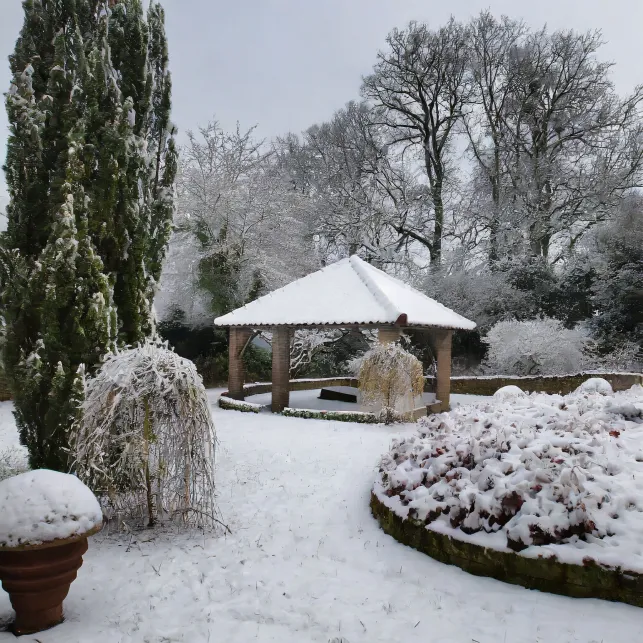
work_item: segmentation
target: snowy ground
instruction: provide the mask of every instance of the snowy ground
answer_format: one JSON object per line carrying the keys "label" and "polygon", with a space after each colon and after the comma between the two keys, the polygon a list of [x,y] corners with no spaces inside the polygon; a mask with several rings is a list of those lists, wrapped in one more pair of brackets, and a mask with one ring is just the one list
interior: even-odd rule
{"label": "snowy ground", "polygon": [[[387,449],[393,432],[384,426],[308,420],[213,409],[220,442],[218,479],[221,509],[234,534],[224,538],[155,536],[147,531],[134,540],[94,537],[84,563],[65,603],[66,623],[24,640],[45,643],[207,642],[244,643],[251,641],[289,643],[341,641],[345,642],[500,643],[612,643],[643,640],[643,611],[634,607],[595,600],[579,600],[530,591],[492,580],[478,578],[405,547],[383,533],[368,511],[368,499],[379,457]],[[7,595],[0,592],[0,621],[12,615]],[[16,640],[9,633],[0,633],[0,643]],[[213,408],[217,393],[211,391]]]}
{"label": "snowy ground", "polygon": [[[307,409],[337,411],[367,411],[370,410],[355,403],[332,400],[319,399],[320,389],[313,390],[291,391],[289,406],[296,409]],[[463,395],[451,395],[451,402],[452,406],[459,406],[489,399],[483,396]],[[246,397],[245,401],[256,404],[267,405],[271,403],[271,392]],[[435,401],[435,395],[432,393],[423,393],[423,404],[429,404]],[[349,391],[351,387],[341,387]]]}

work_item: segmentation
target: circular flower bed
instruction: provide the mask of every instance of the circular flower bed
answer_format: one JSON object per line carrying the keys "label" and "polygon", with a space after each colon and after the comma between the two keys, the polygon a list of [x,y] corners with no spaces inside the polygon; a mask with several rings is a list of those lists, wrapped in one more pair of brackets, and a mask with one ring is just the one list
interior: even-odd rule
{"label": "circular flower bed", "polygon": [[608,383],[596,381],[566,396],[540,394],[522,395],[511,389],[489,401],[421,420],[416,436],[394,440],[390,452],[383,456],[373,492],[375,499],[398,517],[449,537],[504,552],[517,552],[527,558],[554,557],[563,563],[586,564],[591,561],[609,567],[643,573],[643,389],[640,385],[613,395]]}

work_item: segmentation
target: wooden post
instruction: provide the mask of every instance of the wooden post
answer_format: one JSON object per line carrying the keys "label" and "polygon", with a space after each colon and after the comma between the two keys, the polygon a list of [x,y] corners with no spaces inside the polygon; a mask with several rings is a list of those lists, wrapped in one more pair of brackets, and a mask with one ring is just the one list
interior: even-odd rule
{"label": "wooden post", "polygon": [[290,356],[290,333],[288,327],[277,327],[273,329],[272,350],[272,402],[271,409],[273,413],[279,413],[289,405]]}
{"label": "wooden post", "polygon": [[436,385],[436,399],[441,401],[440,411],[448,411],[450,408],[451,349],[452,345],[452,331],[448,330],[436,329],[434,333],[437,364]]}
{"label": "wooden post", "polygon": [[396,326],[383,326],[378,328],[378,343],[383,344],[393,343],[399,341],[401,336],[401,328]]}
{"label": "wooden post", "polygon": [[241,327],[231,327],[229,331],[229,367],[228,390],[229,396],[234,399],[240,400],[244,399],[245,368],[243,362],[241,352],[249,339],[252,331],[249,329]]}

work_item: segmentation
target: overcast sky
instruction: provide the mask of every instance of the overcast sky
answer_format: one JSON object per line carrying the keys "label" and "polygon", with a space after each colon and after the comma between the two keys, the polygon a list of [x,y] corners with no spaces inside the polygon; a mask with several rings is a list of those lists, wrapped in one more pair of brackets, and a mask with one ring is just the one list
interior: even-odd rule
{"label": "overcast sky", "polygon": [[[619,91],[626,92],[643,79],[643,1],[636,0],[453,0],[449,2],[425,0],[164,0],[174,86],[173,101],[173,119],[183,133],[215,117],[228,129],[239,120],[243,126],[258,125],[258,133],[264,137],[301,130],[312,124],[329,118],[335,109],[358,96],[360,78],[371,69],[378,49],[384,47],[386,34],[394,27],[402,27],[413,18],[437,27],[453,15],[463,21],[487,7],[498,16],[504,14],[521,18],[537,28],[546,22],[551,28],[602,29],[606,44],[602,51],[602,58],[616,62],[613,77]],[[2,15],[0,26],[0,88],[9,88],[8,58],[22,23],[21,0],[0,0]],[[5,111],[0,109],[0,154],[3,160],[7,131]],[[0,180],[0,212],[6,195],[3,176]]]}

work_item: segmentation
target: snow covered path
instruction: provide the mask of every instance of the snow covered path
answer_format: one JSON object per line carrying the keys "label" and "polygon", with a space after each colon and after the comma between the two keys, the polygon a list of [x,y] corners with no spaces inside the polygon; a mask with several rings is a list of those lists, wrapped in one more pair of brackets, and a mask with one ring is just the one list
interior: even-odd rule
{"label": "snow covered path", "polygon": [[[135,642],[244,643],[250,641],[292,643],[313,641],[435,643],[612,643],[643,640],[643,610],[631,606],[548,595],[473,576],[403,546],[384,534],[369,513],[368,499],[377,460],[390,444],[391,430],[381,426],[348,424],[214,410],[215,421],[221,445],[218,462],[219,503],[234,535],[220,538],[154,536],[144,531],[137,540],[94,537],[84,563],[65,603],[66,623],[35,637],[42,643],[116,643]],[[0,591],[0,622],[11,616],[8,596]],[[0,643],[16,640],[10,633],[0,633]]]}

